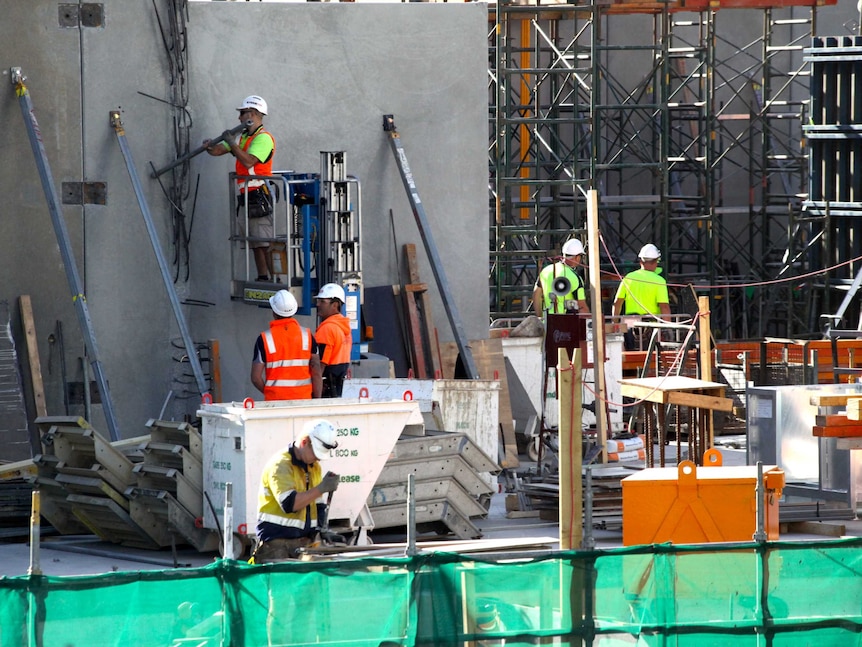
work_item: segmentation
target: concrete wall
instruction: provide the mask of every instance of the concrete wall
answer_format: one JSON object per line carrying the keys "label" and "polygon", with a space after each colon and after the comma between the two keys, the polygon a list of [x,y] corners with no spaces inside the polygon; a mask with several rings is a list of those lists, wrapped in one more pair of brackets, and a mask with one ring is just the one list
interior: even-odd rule
{"label": "concrete wall", "polygon": [[[383,113],[394,113],[468,337],[487,336],[487,19],[485,5],[400,5],[193,3],[188,4],[189,102],[192,147],[237,123],[235,107],[247,94],[262,94],[271,106],[267,126],[278,139],[275,167],[317,172],[321,150],[346,150],[349,172],[363,181],[364,285],[390,285],[399,281],[388,209],[394,210],[397,243],[417,243],[423,281],[434,283],[382,124]],[[36,167],[8,72],[13,65],[23,68],[57,188],[69,180],[107,182],[107,204],[62,207],[83,281],[100,355],[123,438],[145,433],[145,420],[157,416],[179,376],[195,391],[189,365],[178,362],[185,352],[108,112],[120,108],[126,136],[167,259],[173,258],[170,211],[158,184],[148,177],[149,161],[159,168],[175,157],[170,109],[158,99],[170,98],[170,75],[152,3],[105,1],[103,23],[98,27],[63,28],[57,3],[37,0],[27,3],[3,1],[0,60],[7,92],[0,91],[0,117],[5,125],[6,163],[0,171],[0,188],[6,197],[0,220],[0,299],[14,300],[23,293],[32,295],[50,415],[63,415],[63,382],[81,381],[82,338]],[[192,162],[192,186],[199,184],[190,245],[189,280],[176,283],[178,297],[212,302],[212,307],[184,307],[194,341],[220,340],[224,399],[237,400],[255,394],[248,379],[253,341],[270,319],[270,312],[229,299],[228,159],[201,155]],[[66,375],[61,374],[58,341],[47,341],[59,320],[64,334]],[[440,300],[432,305],[442,341],[452,337]],[[170,404],[167,415],[194,414],[197,397]],[[95,426],[106,428],[97,406],[91,417]],[[157,2],[164,24],[167,10]],[[73,404],[70,414],[84,413]]]}
{"label": "concrete wall", "polygon": [[[371,286],[397,283],[396,259],[388,212],[394,210],[397,242],[419,245],[423,281],[434,283],[381,123],[383,113],[394,113],[468,337],[485,337],[487,324],[487,18],[484,4],[194,3],[188,5],[189,101],[192,146],[236,123],[235,105],[247,94],[260,93],[272,108],[267,123],[278,139],[277,167],[317,172],[320,150],[347,150],[349,171],[363,181],[364,284]],[[168,260],[173,256],[169,207],[157,184],[147,177],[148,161],[160,167],[174,157],[171,111],[160,100],[170,98],[171,78],[152,2],[105,1],[103,23],[94,27],[63,27],[64,10],[78,5],[35,0],[0,0],[3,18],[0,22],[0,123],[4,124],[0,219],[0,298],[14,302],[20,293],[32,295],[49,414],[64,414],[64,383],[82,381],[83,342],[42,189],[8,72],[13,65],[24,68],[55,183],[89,181],[107,183],[106,205],[64,206],[62,212],[84,282],[95,335],[123,436],[139,435],[147,418],[157,416],[179,377],[195,388],[183,356],[177,328],[108,113],[119,108],[145,193]],[[227,184],[230,161],[203,155],[192,162],[192,186],[201,177],[190,246],[189,278],[175,285],[180,297],[211,302],[214,306],[184,308],[195,341],[220,340],[225,399],[254,395],[247,376],[255,334],[267,325],[269,312],[229,300]],[[819,11],[818,35],[853,33],[858,12],[852,0]],[[442,341],[452,338],[440,301],[432,303]],[[751,22],[746,11],[725,14],[728,31]],[[171,416],[195,412],[195,397],[167,407]],[[622,22],[611,37],[630,37]],[[156,1],[164,25],[167,19],[166,3]],[[104,430],[97,406],[92,422]]]}

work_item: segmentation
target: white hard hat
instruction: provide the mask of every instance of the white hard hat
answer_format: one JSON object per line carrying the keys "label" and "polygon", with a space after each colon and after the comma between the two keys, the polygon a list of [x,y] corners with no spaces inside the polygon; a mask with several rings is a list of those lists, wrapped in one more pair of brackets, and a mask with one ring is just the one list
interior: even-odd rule
{"label": "white hard hat", "polygon": [[292,293],[287,290],[278,290],[269,300],[270,305],[274,313],[283,317],[291,317],[298,311],[298,305],[296,300]]}
{"label": "white hard hat", "polygon": [[584,254],[585,252],[583,245],[579,239],[570,239],[563,244],[562,249],[562,254],[565,256],[575,256]]}
{"label": "white hard hat", "polygon": [[324,419],[315,419],[306,423],[303,430],[303,434],[309,437],[311,441],[314,454],[319,461],[329,457],[331,450],[334,450],[338,445],[336,438],[336,428],[332,423]]}
{"label": "white hard hat", "polygon": [[328,299],[337,299],[343,303],[346,303],[346,298],[344,289],[337,284],[334,283],[324,284],[315,298]]}
{"label": "white hard hat", "polygon": [[248,109],[255,109],[263,115],[267,115],[268,108],[266,102],[262,97],[255,95],[251,95],[245,98],[241,106],[237,108],[238,111],[242,111]]}
{"label": "white hard hat", "polygon": [[659,249],[652,243],[648,243],[642,247],[638,255],[638,258],[646,260],[653,260],[661,258],[661,253]]}

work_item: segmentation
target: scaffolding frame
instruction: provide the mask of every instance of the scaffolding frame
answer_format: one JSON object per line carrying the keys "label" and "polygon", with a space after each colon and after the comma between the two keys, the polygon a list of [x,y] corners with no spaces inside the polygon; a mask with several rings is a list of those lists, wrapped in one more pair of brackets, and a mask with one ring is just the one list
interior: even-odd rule
{"label": "scaffolding frame", "polygon": [[[707,3],[567,4],[530,5],[499,3],[494,10],[495,24],[489,35],[489,62],[491,213],[491,318],[529,312],[531,291],[539,270],[571,235],[585,238],[585,191],[594,188],[599,191],[602,244],[603,298],[611,299],[615,273],[634,269],[638,247],[648,241],[660,245],[669,283],[694,286],[696,292],[712,296],[713,333],[724,339],[811,334],[824,296],[814,282],[757,286],[764,282],[808,273],[817,257],[809,251],[813,225],[802,209],[808,185],[808,160],[802,131],[808,115],[810,71],[802,53],[813,32],[817,8],[806,0],[774,6],[737,0],[710,8]],[[744,11],[761,24],[744,35],[721,29],[727,11]]]}

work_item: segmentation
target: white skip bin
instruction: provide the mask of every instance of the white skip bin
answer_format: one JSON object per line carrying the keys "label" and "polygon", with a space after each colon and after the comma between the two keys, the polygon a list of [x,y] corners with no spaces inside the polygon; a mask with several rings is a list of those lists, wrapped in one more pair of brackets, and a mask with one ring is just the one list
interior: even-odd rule
{"label": "white skip bin", "polygon": [[355,399],[325,399],[321,400],[260,402],[203,404],[196,414],[202,419],[204,492],[205,528],[215,530],[224,523],[225,483],[232,483],[234,532],[240,535],[255,534],[258,493],[261,474],[265,465],[272,456],[295,439],[308,421],[317,418],[328,419],[337,429],[338,447],[327,460],[320,461],[324,472],[332,471],[340,475],[340,484],[332,498],[329,516],[330,520],[355,524],[378,477],[405,425],[423,423],[418,403],[405,401],[377,402],[361,402]]}

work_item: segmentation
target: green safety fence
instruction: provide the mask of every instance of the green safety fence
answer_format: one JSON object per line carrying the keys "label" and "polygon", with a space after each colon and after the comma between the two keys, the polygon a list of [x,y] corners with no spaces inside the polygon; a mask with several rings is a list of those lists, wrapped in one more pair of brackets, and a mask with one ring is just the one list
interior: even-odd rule
{"label": "green safety fence", "polygon": [[564,645],[737,646],[862,646],[862,539],[797,543],[780,542],[693,546],[658,545],[595,551],[572,551],[503,559],[440,553],[399,558],[375,558],[255,565],[223,559],[203,568],[117,573],[73,577],[25,576],[0,579],[0,647],[150,647],[259,647],[265,645],[320,645],[362,647],[560,644]]}

